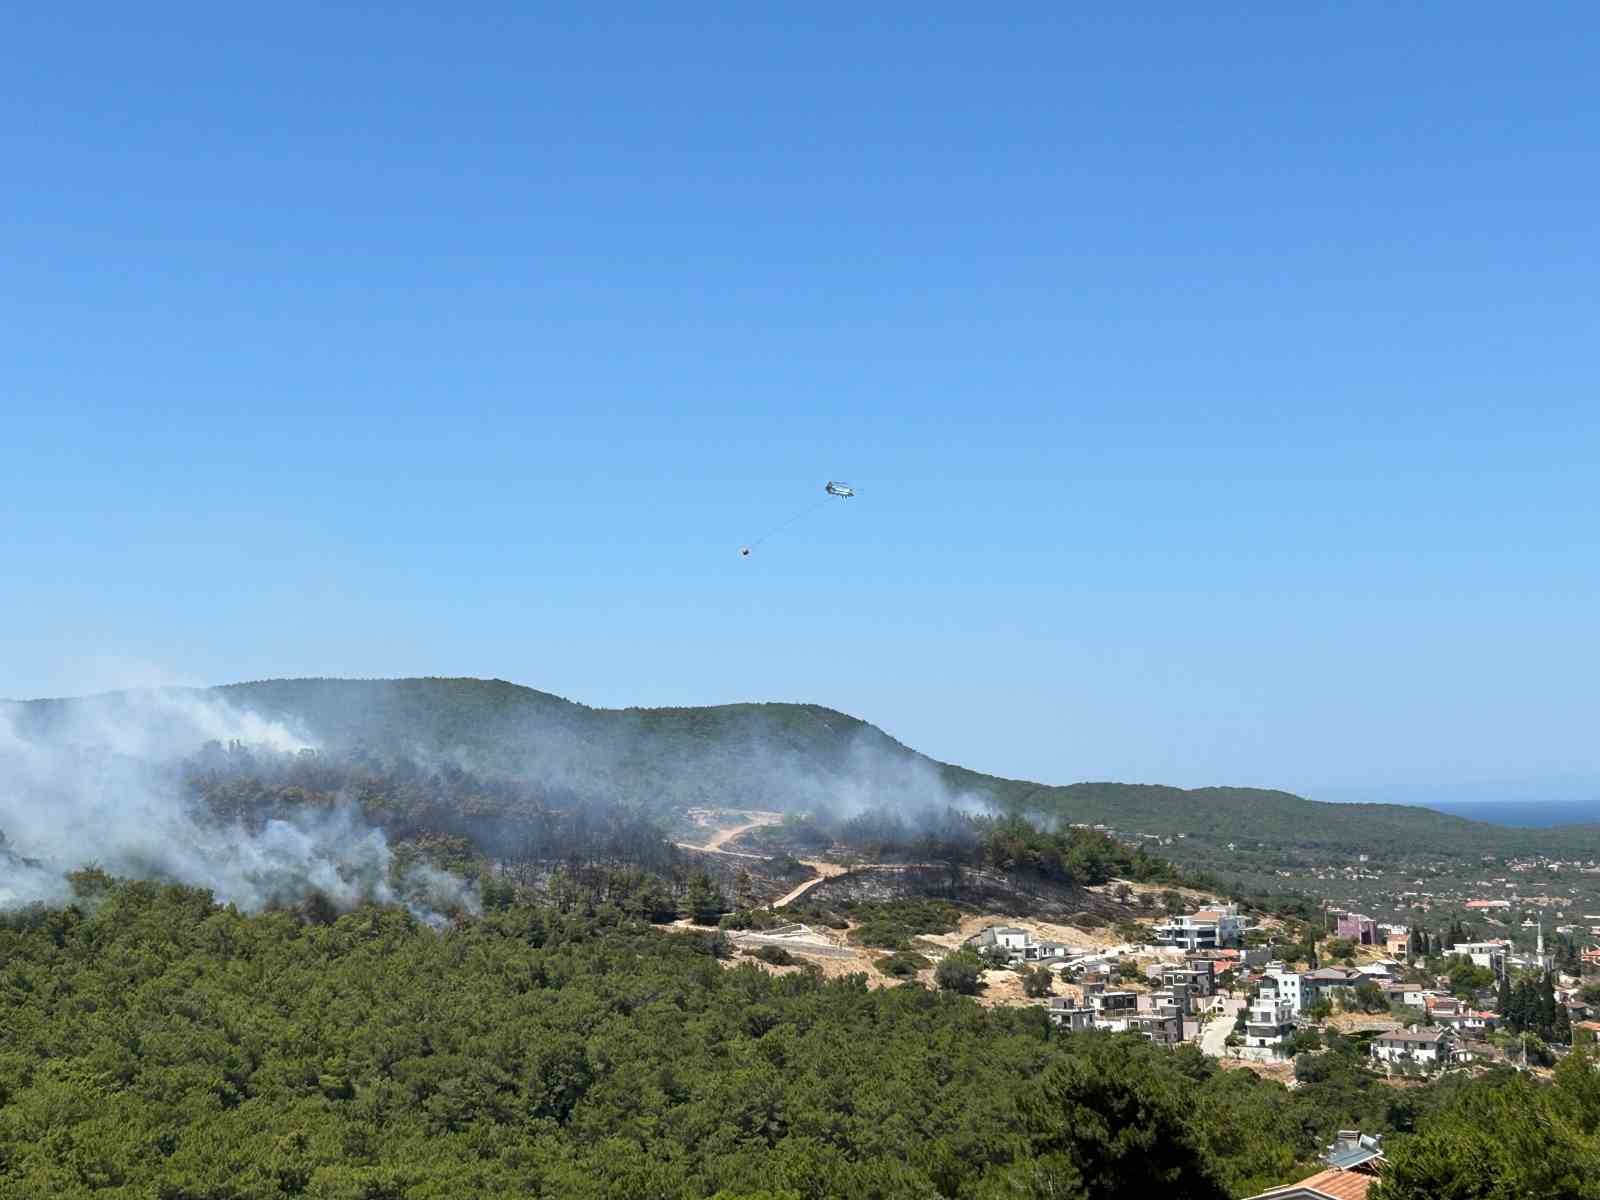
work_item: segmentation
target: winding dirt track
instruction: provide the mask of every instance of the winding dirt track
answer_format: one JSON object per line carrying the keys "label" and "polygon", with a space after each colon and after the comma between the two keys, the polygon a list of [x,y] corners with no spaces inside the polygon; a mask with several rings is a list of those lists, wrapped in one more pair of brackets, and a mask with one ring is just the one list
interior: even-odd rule
{"label": "winding dirt track", "polygon": [[771,907],[775,909],[783,907],[798,899],[811,889],[825,880],[845,873],[847,869],[837,864],[811,860],[801,860],[803,864],[819,872],[817,877],[804,881],[785,895],[772,903]]}
{"label": "winding dirt track", "polygon": [[717,831],[705,844],[695,844],[684,842],[674,843],[680,847],[686,849],[757,860],[763,860],[770,856],[723,849],[724,845],[751,830],[765,826],[781,823],[782,817],[772,813],[746,823]]}
{"label": "winding dirt track", "polygon": [[804,864],[819,872],[819,876],[805,881],[770,906],[775,909],[786,906],[799,898],[813,888],[829,879],[852,872],[869,871],[888,871],[937,868],[946,864],[934,863],[869,863],[846,867],[839,864],[815,860],[801,860]]}
{"label": "winding dirt track", "polygon": [[720,831],[708,841],[702,848],[710,851],[721,851],[723,846],[747,832],[764,826],[781,823],[774,818],[762,818],[737,826]]}

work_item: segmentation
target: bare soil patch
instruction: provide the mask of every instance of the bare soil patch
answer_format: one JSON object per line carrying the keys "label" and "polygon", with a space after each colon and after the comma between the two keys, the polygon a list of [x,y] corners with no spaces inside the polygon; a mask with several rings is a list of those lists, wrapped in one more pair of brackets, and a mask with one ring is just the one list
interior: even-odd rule
{"label": "bare soil patch", "polygon": [[1403,1028],[1402,1023],[1391,1015],[1379,1014],[1339,1013],[1328,1018],[1325,1024],[1343,1034],[1370,1031],[1388,1031]]}
{"label": "bare soil patch", "polygon": [[1287,1085],[1294,1081],[1294,1070],[1292,1062],[1263,1062],[1228,1058],[1217,1060],[1220,1068],[1224,1070],[1240,1070],[1249,1071],[1263,1078],[1271,1079]]}

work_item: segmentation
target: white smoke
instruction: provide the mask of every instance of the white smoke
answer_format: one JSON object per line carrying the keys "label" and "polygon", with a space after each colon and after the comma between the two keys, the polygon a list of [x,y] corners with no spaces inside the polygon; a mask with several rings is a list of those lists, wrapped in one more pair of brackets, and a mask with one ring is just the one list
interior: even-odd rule
{"label": "white smoke", "polygon": [[441,909],[478,910],[477,889],[423,863],[410,866],[397,891],[390,881],[393,853],[385,836],[348,803],[270,821],[254,834],[236,825],[222,828],[194,818],[174,765],[209,741],[234,741],[282,753],[313,746],[306,733],[203,693],[167,690],[117,694],[38,706],[0,706],[0,826],[10,853],[0,859],[0,908],[35,902],[60,903],[70,895],[65,874],[91,863],[114,875],[169,880],[210,889],[219,901],[250,910],[295,903],[319,892],[340,909],[366,902],[405,904],[420,917],[438,924]]}

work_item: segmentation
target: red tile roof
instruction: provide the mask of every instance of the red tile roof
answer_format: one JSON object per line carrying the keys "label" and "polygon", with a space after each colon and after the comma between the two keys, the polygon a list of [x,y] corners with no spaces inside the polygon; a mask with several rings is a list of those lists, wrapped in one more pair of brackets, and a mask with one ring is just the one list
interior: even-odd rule
{"label": "red tile roof", "polygon": [[1334,1200],[1365,1200],[1369,1190],[1377,1181],[1377,1176],[1367,1173],[1336,1168],[1329,1168],[1297,1183],[1274,1189],[1261,1194],[1252,1200],[1270,1200],[1275,1197],[1293,1196],[1305,1191]]}

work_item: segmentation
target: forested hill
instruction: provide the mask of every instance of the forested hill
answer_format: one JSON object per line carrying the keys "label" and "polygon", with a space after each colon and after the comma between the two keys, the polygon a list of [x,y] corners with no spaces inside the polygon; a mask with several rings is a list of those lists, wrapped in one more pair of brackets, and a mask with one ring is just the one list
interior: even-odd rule
{"label": "forested hill", "polygon": [[[451,764],[483,773],[510,773],[557,797],[625,799],[665,805],[706,804],[805,810],[880,804],[926,810],[974,802],[1075,822],[1103,823],[1124,833],[1172,836],[1162,852],[1180,861],[1195,859],[1230,841],[1292,846],[1337,858],[1388,847],[1417,848],[1452,857],[1530,853],[1600,856],[1600,825],[1515,830],[1409,806],[1317,803],[1282,791],[1220,787],[1193,789],[1105,782],[1053,786],[980,774],[918,754],[865,721],[815,704],[757,703],[690,708],[598,709],[500,680],[426,678],[398,680],[276,679],[180,693],[203,703],[211,698],[286,726],[323,748]],[[19,728],[35,735],[72,727],[75,714],[86,704],[111,711],[141,707],[141,693],[121,693],[84,700],[31,701],[9,707]]]}

